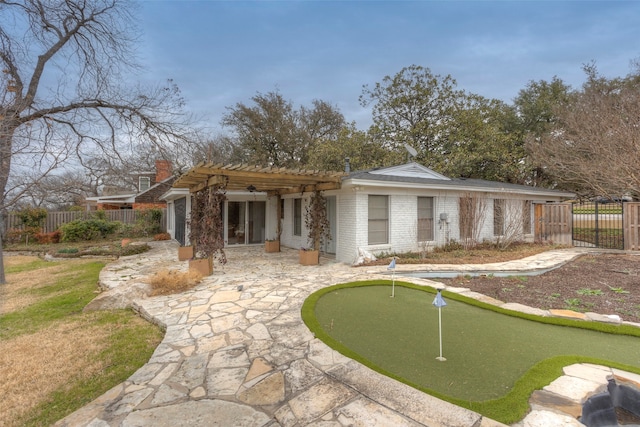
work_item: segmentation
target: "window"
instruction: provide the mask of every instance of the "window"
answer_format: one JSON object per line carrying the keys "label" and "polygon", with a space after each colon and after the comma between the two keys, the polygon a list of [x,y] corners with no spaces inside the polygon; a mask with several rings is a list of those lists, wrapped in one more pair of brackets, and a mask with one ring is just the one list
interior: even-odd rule
{"label": "window", "polygon": [[434,240],[434,228],[433,205],[433,197],[418,197],[417,202],[417,238],[419,242]]}
{"label": "window", "polygon": [[302,235],[302,198],[298,198],[293,200],[293,235],[298,236]]}
{"label": "window", "polygon": [[531,213],[532,203],[530,200],[526,200],[524,201],[523,202],[523,234],[531,234],[532,232],[531,217]]}
{"label": "window", "polygon": [[148,190],[150,187],[150,178],[148,177],[139,177],[139,192],[142,192]]}
{"label": "window", "polygon": [[388,243],[388,196],[370,195],[368,199],[368,244],[372,245],[379,244],[384,244]]}
{"label": "window", "polygon": [[504,199],[494,199],[493,212],[494,223],[493,232],[494,236],[500,236],[504,235],[505,217],[505,208],[506,204]]}

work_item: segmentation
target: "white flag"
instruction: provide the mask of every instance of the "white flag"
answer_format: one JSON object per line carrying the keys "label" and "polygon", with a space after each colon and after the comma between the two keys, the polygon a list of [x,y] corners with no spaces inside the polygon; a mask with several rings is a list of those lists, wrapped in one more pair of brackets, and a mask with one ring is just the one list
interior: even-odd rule
{"label": "white flag", "polygon": [[390,264],[389,263],[388,270],[390,270],[395,269],[396,265],[396,261],[394,257],[393,259]]}
{"label": "white flag", "polygon": [[445,306],[447,305],[444,299],[442,298],[440,290],[439,291],[438,289],[437,294],[432,304],[436,307],[440,308]]}

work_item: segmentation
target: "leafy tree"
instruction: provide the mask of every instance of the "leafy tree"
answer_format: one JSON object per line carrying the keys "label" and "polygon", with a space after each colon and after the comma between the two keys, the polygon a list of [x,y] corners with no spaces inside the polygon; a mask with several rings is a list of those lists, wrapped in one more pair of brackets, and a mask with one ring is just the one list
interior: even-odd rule
{"label": "leafy tree", "polygon": [[551,176],[563,187],[574,191],[583,196],[601,195],[616,197],[628,194],[640,198],[640,177],[637,172],[640,161],[640,141],[638,129],[640,128],[640,67],[626,77],[609,79],[601,76],[594,65],[586,65],[584,69],[588,78],[582,89],[567,102],[556,105],[553,110],[556,120],[540,138],[530,138],[529,146],[535,161],[540,163]]}
{"label": "leafy tree", "polygon": [[453,120],[453,114],[464,95],[462,91],[456,90],[456,81],[449,75],[443,77],[432,73],[428,68],[414,65],[404,68],[394,76],[385,76],[382,81],[371,88],[365,85],[359,101],[365,107],[373,104],[373,126],[371,132],[379,135],[389,149],[399,151],[404,151],[402,147],[406,142],[418,151],[417,160],[429,167],[436,167],[439,162],[439,157],[444,150],[443,145],[447,140],[450,127]]}
{"label": "leafy tree", "polygon": [[228,113],[223,116],[222,125],[232,127],[237,138],[237,146],[231,151],[237,153],[238,148],[246,162],[282,167],[300,167],[307,164],[309,151],[316,144],[336,138],[345,123],[343,115],[331,105],[323,101],[314,100],[311,108],[302,107],[298,110],[278,92],[270,92],[265,94],[258,93],[251,99],[254,105],[250,106],[240,103],[228,109]]}
{"label": "leafy tree", "polygon": [[396,152],[392,152],[386,149],[381,142],[365,132],[355,128],[355,124],[351,123],[343,128],[335,139],[331,139],[314,145],[309,153],[309,160],[307,167],[311,169],[339,171],[343,170],[345,166],[345,159],[349,157],[350,167],[352,171],[369,169],[398,163],[402,157]]}
{"label": "leafy tree", "polygon": [[[518,95],[514,100],[514,106],[517,112],[517,121],[513,123],[512,130],[521,140],[523,145],[525,140],[529,140],[529,148],[534,148],[542,142],[542,136],[552,128],[558,120],[556,113],[556,108],[569,102],[573,93],[570,87],[557,77],[553,77],[550,83],[544,80],[530,81],[524,89],[520,90]],[[527,152],[524,162],[524,169],[526,173],[525,183],[538,186],[553,186],[553,181],[539,162]]]}
{"label": "leafy tree", "polygon": [[523,182],[522,162],[525,155],[522,139],[513,131],[516,118],[514,109],[497,100],[488,99],[456,89],[456,83],[452,76],[436,76],[427,68],[413,65],[403,69],[393,77],[387,76],[373,88],[365,87],[360,98],[363,107],[373,103],[373,124],[370,133],[379,135],[387,148],[396,153],[395,157],[385,156],[397,161],[404,152],[403,146],[406,142],[418,151],[417,161],[446,175],[514,182]]}
{"label": "leafy tree", "polygon": [[521,183],[523,179],[522,163],[525,156],[523,145],[517,134],[509,131],[509,124],[514,120],[515,110],[501,101],[487,99],[477,95],[467,95],[452,115],[448,137],[443,143],[443,153],[437,160],[437,170],[448,176],[473,178],[515,183]]}
{"label": "leafy tree", "polygon": [[[132,151],[140,144],[153,145],[161,152],[170,152],[172,147],[187,145],[190,130],[188,119],[182,112],[183,103],[178,88],[170,81],[168,85],[152,88],[123,87],[124,76],[136,71],[133,50],[136,37],[131,5],[124,0],[99,0],[88,2],[81,0],[17,0],[0,2],[0,15],[3,19],[0,28],[0,158],[0,209],[5,209],[21,197],[29,186],[72,161],[82,166],[90,157],[118,158],[126,150]],[[33,180],[25,182],[12,180],[25,171],[30,171]],[[0,270],[0,282],[4,284],[4,272]]]}

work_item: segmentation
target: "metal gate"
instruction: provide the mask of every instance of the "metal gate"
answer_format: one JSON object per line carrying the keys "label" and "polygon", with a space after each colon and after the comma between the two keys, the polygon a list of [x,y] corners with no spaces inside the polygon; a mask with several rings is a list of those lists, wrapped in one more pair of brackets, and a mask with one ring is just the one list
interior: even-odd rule
{"label": "metal gate", "polygon": [[616,202],[607,203],[599,202],[590,202],[586,203],[574,203],[572,206],[572,214],[573,222],[572,233],[573,245],[580,247],[591,247],[613,249],[625,249],[624,234],[624,204]]}

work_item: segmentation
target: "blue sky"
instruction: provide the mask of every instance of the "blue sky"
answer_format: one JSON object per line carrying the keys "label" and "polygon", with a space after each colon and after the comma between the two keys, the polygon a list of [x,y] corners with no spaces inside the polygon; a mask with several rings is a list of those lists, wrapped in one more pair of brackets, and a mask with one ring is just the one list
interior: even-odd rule
{"label": "blue sky", "polygon": [[459,89],[510,103],[530,80],[549,80],[555,75],[577,89],[584,81],[583,64],[595,61],[601,73],[608,77],[626,76],[631,70],[631,61],[640,57],[640,1],[258,1],[142,1],[139,13],[142,36],[139,51],[140,61],[145,68],[144,80],[160,82],[171,77],[182,90],[189,109],[203,118],[214,134],[221,131],[220,120],[226,108],[241,102],[249,105],[252,95],[278,90],[297,107],[310,104],[313,99],[321,99],[338,107],[348,121],[353,121],[364,131],[371,123],[371,111],[358,105],[363,85],[372,85],[412,64],[430,68],[434,74],[450,75],[457,80]]}

